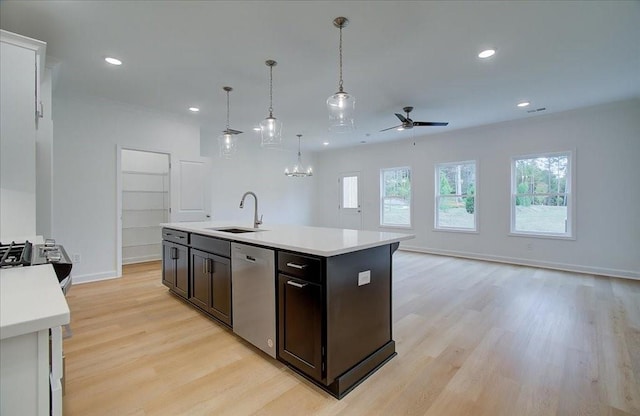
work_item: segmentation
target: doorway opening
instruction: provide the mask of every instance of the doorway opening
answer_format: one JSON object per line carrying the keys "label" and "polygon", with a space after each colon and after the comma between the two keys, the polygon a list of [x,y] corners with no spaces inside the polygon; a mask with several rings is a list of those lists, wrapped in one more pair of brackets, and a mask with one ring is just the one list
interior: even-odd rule
{"label": "doorway opening", "polygon": [[119,271],[121,275],[121,265],[158,260],[162,259],[162,230],[159,224],[169,222],[170,214],[170,155],[166,153],[128,149],[120,149],[120,204],[121,258],[119,265]]}

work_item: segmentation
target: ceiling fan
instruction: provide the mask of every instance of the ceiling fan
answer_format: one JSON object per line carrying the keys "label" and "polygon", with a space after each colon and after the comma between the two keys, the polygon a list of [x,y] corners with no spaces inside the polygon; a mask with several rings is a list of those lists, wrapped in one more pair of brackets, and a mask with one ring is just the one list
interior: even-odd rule
{"label": "ceiling fan", "polygon": [[393,129],[401,130],[410,129],[416,126],[446,126],[450,123],[446,122],[432,122],[414,121],[409,118],[409,114],[414,108],[410,106],[408,106],[403,108],[406,114],[406,117],[400,114],[396,113],[395,114],[402,123],[401,125],[396,126],[380,130],[382,132]]}

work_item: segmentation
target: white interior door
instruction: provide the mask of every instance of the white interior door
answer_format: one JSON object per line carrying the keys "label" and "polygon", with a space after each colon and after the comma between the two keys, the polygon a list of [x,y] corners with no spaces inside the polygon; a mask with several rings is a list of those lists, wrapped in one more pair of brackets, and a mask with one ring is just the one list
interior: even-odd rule
{"label": "white interior door", "polygon": [[197,160],[179,160],[176,165],[172,166],[172,183],[178,185],[173,188],[173,196],[176,198],[172,200],[171,222],[177,222],[206,221],[210,219],[211,167],[209,159],[205,158]]}
{"label": "white interior door", "polygon": [[340,228],[353,229],[362,229],[362,220],[361,195],[360,176],[359,172],[341,173],[338,179],[339,191],[339,224]]}

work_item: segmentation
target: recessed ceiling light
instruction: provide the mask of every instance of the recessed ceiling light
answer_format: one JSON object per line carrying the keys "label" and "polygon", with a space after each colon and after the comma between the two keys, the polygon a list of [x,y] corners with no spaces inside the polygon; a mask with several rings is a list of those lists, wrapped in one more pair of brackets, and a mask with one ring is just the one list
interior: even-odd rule
{"label": "recessed ceiling light", "polygon": [[324,147],[325,146],[328,146],[329,144],[329,142],[323,142]]}
{"label": "recessed ceiling light", "polygon": [[105,60],[109,64],[117,66],[122,65],[122,61],[118,59],[111,57],[106,57]]}
{"label": "recessed ceiling light", "polygon": [[497,52],[493,49],[482,50],[478,55],[478,57],[484,59],[488,58],[494,55]]}
{"label": "recessed ceiling light", "polygon": [[253,130],[257,132],[261,131],[261,128],[259,127],[254,127]]}
{"label": "recessed ceiling light", "polygon": [[197,107],[190,107],[189,110],[193,112],[198,112],[201,110]]}
{"label": "recessed ceiling light", "polygon": [[530,105],[530,102],[524,101],[519,103],[518,102],[517,107],[526,107]]}

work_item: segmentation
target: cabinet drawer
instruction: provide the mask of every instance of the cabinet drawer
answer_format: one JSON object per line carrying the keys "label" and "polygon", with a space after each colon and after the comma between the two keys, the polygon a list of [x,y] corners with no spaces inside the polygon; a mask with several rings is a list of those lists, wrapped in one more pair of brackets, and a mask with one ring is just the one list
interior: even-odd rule
{"label": "cabinet drawer", "polygon": [[167,228],[163,228],[162,232],[164,240],[170,241],[185,245],[189,245],[189,234],[190,233]]}
{"label": "cabinet drawer", "polygon": [[230,241],[196,234],[195,234],[191,234],[191,247],[210,253],[230,258],[231,246]]}
{"label": "cabinet drawer", "polygon": [[321,259],[287,252],[279,251],[278,254],[278,269],[285,274],[301,278],[308,281],[319,283],[321,283],[321,270],[322,264]]}

